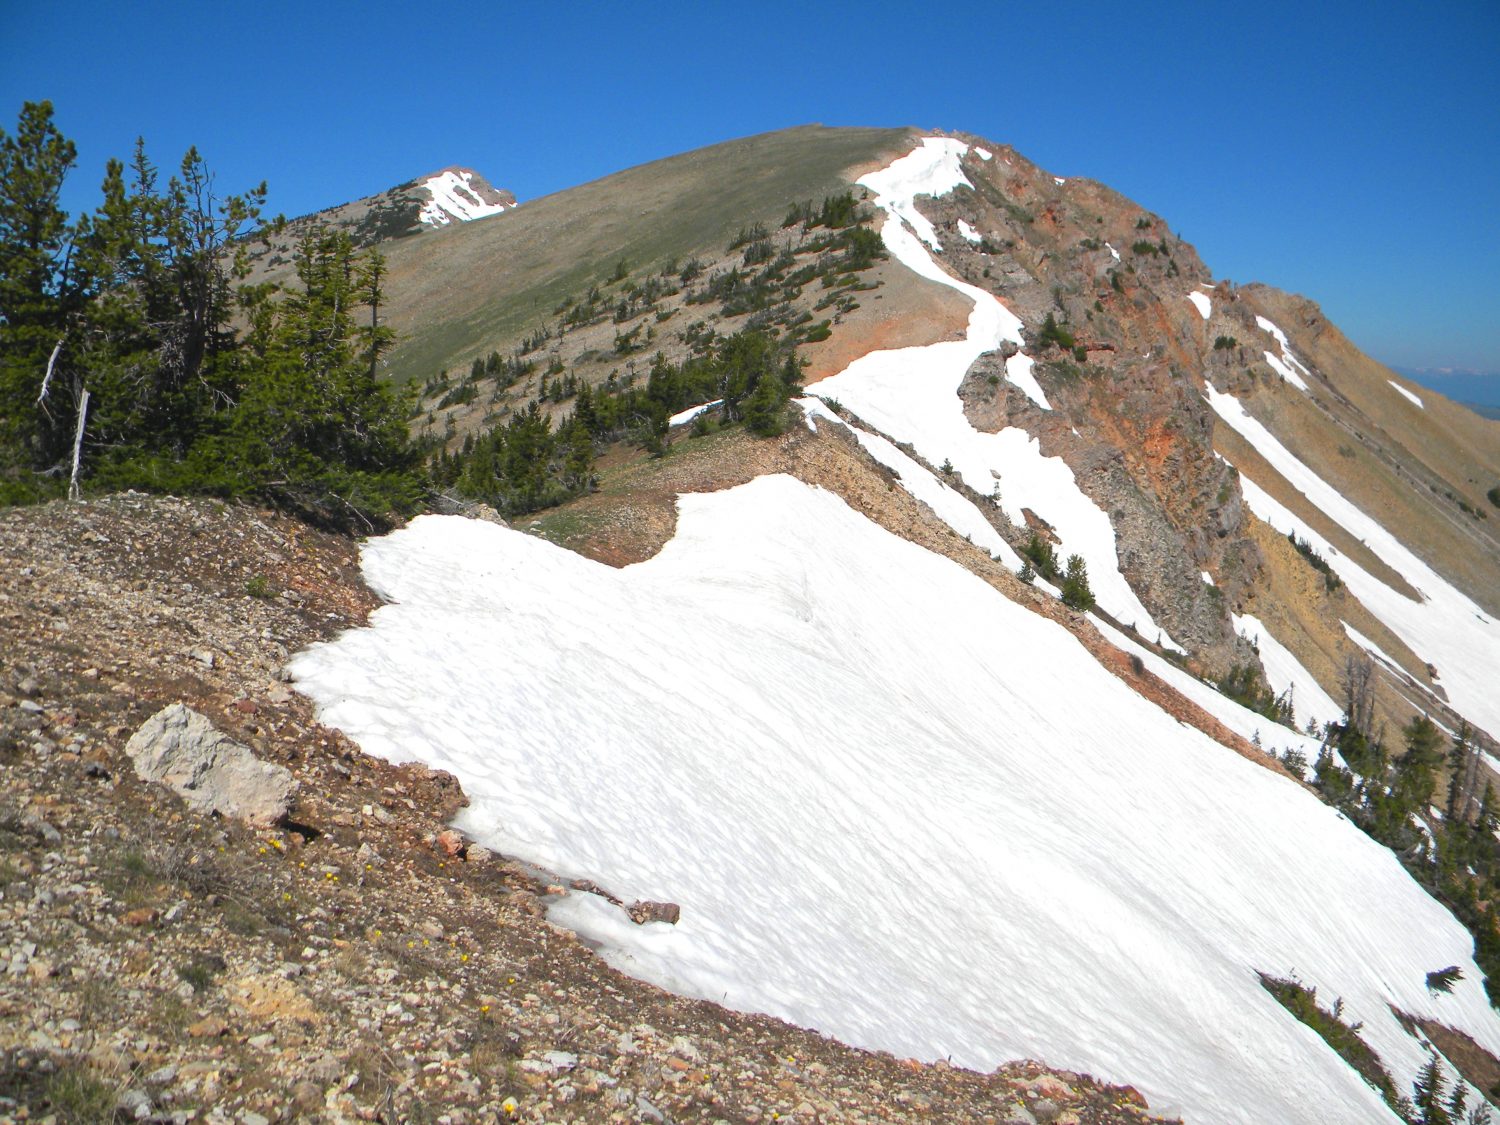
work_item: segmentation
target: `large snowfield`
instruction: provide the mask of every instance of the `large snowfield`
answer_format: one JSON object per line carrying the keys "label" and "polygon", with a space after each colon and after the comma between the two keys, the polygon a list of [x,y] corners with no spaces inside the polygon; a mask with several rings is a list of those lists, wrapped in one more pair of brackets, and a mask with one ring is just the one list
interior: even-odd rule
{"label": "large snowfield", "polygon": [[[554,915],[602,944],[617,966],[670,988],[783,1017],[862,1046],[981,1068],[1028,1055],[1140,1086],[1155,1105],[1198,1121],[1297,1122],[1392,1120],[1376,1093],[1260,987],[1255,972],[1297,976],[1358,1021],[1400,1081],[1410,1082],[1425,1054],[1397,1025],[1387,1005],[1442,1020],[1500,1051],[1500,1024],[1486,1002],[1467,933],[1404,873],[1395,858],[1305,791],[1178,723],[1103,669],[1065,629],[1012,603],[957,565],[883,531],[832,496],[785,477],[765,477],[729,492],[681,497],[678,534],[655,559],[617,571],[518,532],[455,517],[424,517],[363,549],[366,578],[389,601],[365,627],[298,656],[292,670],[326,722],[349,732],[368,752],[454,771],[473,800],[459,824],[485,843],[566,875],[590,877],[619,896],[679,902],[682,922],[635,927],[601,898],[570,894]],[[1424,974],[1457,963],[1465,972],[1451,996],[1429,993]]]}
{"label": "large snowfield", "polygon": [[[1500,1054],[1500,1019],[1488,1004],[1468,933],[1403,871],[1395,857],[1295,783],[1246,760],[1132,692],[1062,626],[1015,604],[959,565],[891,534],[825,491],[774,475],[720,493],[680,496],[677,534],[652,560],[614,570],[517,531],[456,517],[427,516],[362,548],[365,578],[387,601],[368,624],[296,656],[291,671],[321,716],[375,755],[453,771],[472,801],[457,823],[484,844],[561,874],[589,878],[621,898],[678,902],[680,923],[637,926],[604,898],[575,891],[553,902],[550,915],[592,941],[620,969],[676,991],[786,1018],[862,1047],[982,1069],[1027,1056],[1141,1088],[1156,1109],[1195,1122],[1395,1122],[1377,1092],[1262,988],[1257,973],[1296,978],[1342,1006],[1405,1090],[1429,1056],[1399,1025],[1391,1008],[1445,1022]],[[882,234],[895,259],[975,300],[966,340],[868,355],[811,391],[838,400],[878,434],[844,422],[817,400],[802,402],[809,426],[849,425],[858,441],[947,523],[1012,566],[1020,562],[972,501],[886,440],[909,442],[931,466],[948,459],[963,480],[1013,515],[1030,506],[1058,528],[1064,553],[1084,554],[1100,604],[1148,637],[1156,628],[1119,571],[1109,519],[1023,429],[983,435],[967,424],[955,390],[973,359],[1007,339],[1020,344],[1020,322],[991,295],[953,279],[937,262],[938,235],[912,201],[964,183],[961,141],[933,138],[865,181],[887,215]],[[1434,652],[1466,608],[1406,556],[1396,564],[1431,600],[1373,608],[1398,633]],[[1246,736],[1305,751],[1312,742],[1252,715],[1114,629],[1105,633]],[[1332,703],[1258,621],[1249,617],[1274,684],[1296,684],[1296,704],[1321,720]],[[1226,396],[1214,407],[1288,475],[1287,465]],[[1049,404],[1018,353],[1006,373],[1040,410]],[[1280,528],[1292,518],[1245,480],[1250,507]],[[1428,991],[1425,974],[1456,964],[1464,974],[1449,995]],[[1369,591],[1342,556],[1329,559],[1362,601]],[[1334,516],[1364,538],[1376,532],[1343,510]],[[1311,481],[1295,479],[1316,504],[1335,514]]]}

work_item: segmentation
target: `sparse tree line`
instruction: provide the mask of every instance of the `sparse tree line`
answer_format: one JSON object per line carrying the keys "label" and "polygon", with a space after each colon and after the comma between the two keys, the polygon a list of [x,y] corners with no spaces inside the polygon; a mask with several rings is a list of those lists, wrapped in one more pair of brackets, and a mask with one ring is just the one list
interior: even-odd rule
{"label": "sparse tree line", "polygon": [[130,162],[108,161],[96,211],[72,221],[60,205],[61,188],[76,159],[76,147],[55,128],[50,102],[24,104],[14,135],[0,131],[0,503],[27,502],[59,495],[70,485],[253,497],[337,526],[370,529],[389,515],[412,510],[423,493],[418,454],[407,437],[407,406],[379,374],[393,335],[380,322],[384,265],[377,255],[358,255],[345,235],[310,230],[296,247],[296,287],[248,284],[247,239],[261,231],[265,186],[221,198],[203,158],[191,148],[172,177],[164,178],[139,141]]}
{"label": "sparse tree line", "polygon": [[[1377,841],[1391,848],[1416,880],[1455,914],[1475,938],[1475,961],[1484,972],[1491,1003],[1500,1006],[1500,929],[1492,905],[1500,896],[1500,801],[1484,770],[1482,751],[1467,723],[1446,736],[1430,718],[1419,713],[1401,730],[1402,752],[1396,756],[1386,744],[1384,729],[1375,724],[1373,661],[1362,654],[1347,661],[1343,677],[1345,715],[1325,729],[1324,745],[1313,768],[1314,784],[1322,796]],[[1446,786],[1438,792],[1446,764]]]}
{"label": "sparse tree line", "polygon": [[[575,407],[555,428],[538,398],[483,434],[466,438],[459,452],[438,451],[431,460],[430,475],[436,485],[491,504],[506,515],[519,515],[557,504],[592,488],[595,447],[613,441],[630,441],[654,455],[663,454],[671,416],[687,407],[718,399],[717,418],[728,423],[741,423],[755,436],[770,437],[785,431],[787,403],[800,389],[801,367],[792,345],[759,331],[746,330],[730,336],[700,335],[694,356],[674,365],[658,352],[644,385],[612,377],[598,388],[560,373],[551,385],[570,388]],[[695,428],[700,433],[714,423],[706,413]]]}
{"label": "sparse tree line", "polygon": [[[511,358],[492,352],[455,385],[445,376],[427,383],[423,397],[441,396],[435,409],[475,401],[480,380],[492,380],[491,401],[535,370],[536,360],[527,358],[567,332],[611,320],[622,327],[615,335],[614,354],[624,356],[650,349],[656,326],[640,318],[654,312],[658,324],[677,310],[659,308],[659,301],[684,293],[687,305],[718,302],[723,317],[748,315],[741,331],[724,336],[697,320],[678,333],[691,354],[679,364],[657,351],[643,387],[633,373],[591,386],[556,360],[542,373],[531,401],[483,433],[466,437],[459,451],[438,450],[429,460],[433,484],[491,504],[506,515],[517,515],[558,504],[593,487],[593,451],[608,441],[630,441],[656,456],[664,453],[669,417],[688,406],[717,399],[720,405],[696,420],[696,434],[722,423],[740,424],[757,437],[783,433],[787,403],[801,388],[801,363],[794,352],[799,343],[823,340],[831,333],[830,320],[817,321],[811,312],[794,313],[791,304],[813,280],[828,290],[816,307],[844,312],[856,307],[852,293],[870,287],[857,277],[886,255],[879,236],[867,226],[870,217],[848,192],[825,198],[819,208],[808,202],[792,206],[781,229],[801,226],[779,249],[763,224],[743,229],[726,248],[744,251],[742,264],[704,277],[701,261],[673,262],[643,279],[632,280],[628,261],[619,260],[608,278],[556,306],[557,324],[542,324],[523,339]],[[554,426],[543,405],[571,401],[574,410]]]}

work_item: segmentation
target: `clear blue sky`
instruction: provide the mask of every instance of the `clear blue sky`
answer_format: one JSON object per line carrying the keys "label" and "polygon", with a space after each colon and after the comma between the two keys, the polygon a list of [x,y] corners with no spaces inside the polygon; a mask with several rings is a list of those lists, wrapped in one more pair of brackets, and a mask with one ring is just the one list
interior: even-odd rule
{"label": "clear blue sky", "polygon": [[269,180],[272,210],[294,215],[367,194],[452,162],[471,165],[524,200],[714,141],[803,123],[901,125],[967,130],[1013,146],[1057,175],[1095,177],[1157,212],[1196,246],[1216,277],[1267,282],[1311,296],[1366,351],[1394,365],[1500,369],[1500,5],[1496,0],[1413,3],[1005,3],[675,4],[149,3],[0,0],[0,117],[11,130],[22,100],[50,99],[80,154],[67,203],[92,208],[106,156],[127,154],[138,133],[164,168],[196,143],[228,191]]}

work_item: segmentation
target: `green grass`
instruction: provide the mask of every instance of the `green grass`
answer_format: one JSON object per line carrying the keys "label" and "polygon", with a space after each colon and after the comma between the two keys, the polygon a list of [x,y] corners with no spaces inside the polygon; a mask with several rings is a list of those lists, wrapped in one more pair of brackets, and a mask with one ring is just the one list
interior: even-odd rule
{"label": "green grass", "polygon": [[608,280],[623,257],[635,274],[660,268],[670,260],[720,252],[741,228],[759,222],[776,231],[789,205],[846,190],[843,170],[906,146],[906,130],[807,126],[729,142],[647,164],[535,201],[497,218],[396,241],[385,248],[390,260],[389,304],[394,322],[416,325],[390,358],[395,379],[430,378],[441,369],[457,370],[501,343],[513,341],[548,320],[561,300]]}
{"label": "green grass", "polygon": [[121,1091],[118,1083],[107,1080],[81,1061],[71,1061],[49,1076],[43,1088],[43,1096],[47,1106],[59,1121],[77,1125],[93,1125],[116,1122],[116,1101]]}

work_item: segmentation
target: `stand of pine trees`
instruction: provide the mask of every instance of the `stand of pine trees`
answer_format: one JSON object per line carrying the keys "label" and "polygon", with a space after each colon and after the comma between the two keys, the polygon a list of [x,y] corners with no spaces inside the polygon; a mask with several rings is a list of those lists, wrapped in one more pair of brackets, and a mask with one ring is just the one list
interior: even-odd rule
{"label": "stand of pine trees", "polygon": [[[1393,759],[1379,731],[1371,731],[1371,709],[1366,703],[1368,677],[1346,676],[1347,706],[1343,721],[1330,727],[1325,744],[1314,766],[1314,783],[1323,796],[1373,838],[1392,849],[1412,876],[1455,915],[1474,937],[1476,962],[1484,972],[1491,1002],[1500,1008],[1500,923],[1491,904],[1500,900],[1500,801],[1488,783],[1480,790],[1480,752],[1465,724],[1447,740],[1448,785],[1441,816],[1433,814],[1435,791],[1445,756],[1445,738],[1426,715],[1415,716],[1402,730],[1405,753]],[[1334,759],[1335,749],[1345,764]]]}
{"label": "stand of pine trees", "polygon": [[674,364],[658,353],[643,385],[622,386],[612,381],[596,387],[560,376],[554,385],[573,386],[574,410],[555,427],[536,399],[482,436],[466,438],[460,452],[438,451],[427,469],[434,485],[489,504],[509,517],[559,504],[592,488],[595,445],[627,440],[658,456],[664,452],[670,416],[690,406],[718,398],[720,415],[728,422],[740,422],[756,436],[773,436],[784,432],[788,400],[800,390],[801,367],[791,344],[761,331],[748,329],[730,336],[718,337],[682,364]]}
{"label": "stand of pine trees", "polygon": [[62,185],[76,158],[75,147],[54,127],[50,102],[24,104],[14,136],[0,130],[0,503],[30,502],[63,494],[73,477],[90,489],[134,488],[257,498],[334,526],[368,531],[413,508],[421,494],[418,457],[407,438],[405,403],[377,375],[392,334],[379,323],[383,265],[377,256],[357,257],[347,237],[319,231],[306,235],[297,251],[298,290],[247,284],[246,240],[260,230],[265,185],[241,195],[216,197],[208,166],[192,148],[166,182],[139,141],[130,163],[109,161],[97,210],[72,222],[59,204]]}

